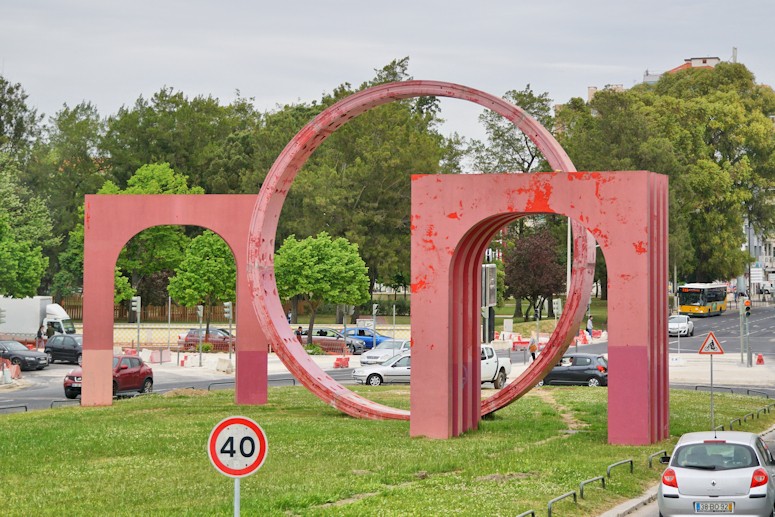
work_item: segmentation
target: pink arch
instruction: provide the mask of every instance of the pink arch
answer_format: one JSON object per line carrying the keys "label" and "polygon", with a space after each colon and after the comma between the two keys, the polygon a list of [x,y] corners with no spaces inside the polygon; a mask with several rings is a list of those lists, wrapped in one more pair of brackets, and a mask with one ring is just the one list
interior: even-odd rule
{"label": "pink arch", "polygon": [[247,272],[247,239],[250,213],[256,201],[256,195],[87,195],[85,199],[84,235],[84,345],[82,405],[112,405],[113,312],[114,268],[119,253],[129,239],[144,229],[160,225],[193,225],[211,229],[225,240],[234,254],[237,268],[236,303],[236,329],[238,337],[236,360],[236,401],[240,404],[261,404],[267,401],[267,343],[259,337],[262,332],[251,306],[247,301],[250,291]]}
{"label": "pink arch", "polygon": [[[354,94],[326,109],[302,129],[287,145],[271,168],[260,191],[252,218],[248,262],[254,308],[268,340],[272,342],[279,357],[294,376],[320,399],[352,416],[376,419],[409,419],[409,412],[374,403],[346,389],[323,371],[310,359],[291,332],[277,294],[273,262],[277,224],[284,200],[295,176],[316,148],[338,128],[351,119],[372,108],[402,99],[423,96],[450,97],[469,101],[495,111],[511,122],[531,139],[541,151],[553,170],[567,172],[576,170],[562,148],[545,128],[520,108],[487,93],[456,84],[433,81],[408,81],[377,86]],[[557,328],[570,332],[583,316],[584,305],[581,301],[581,293],[591,290],[595,254],[582,225],[574,222],[572,227],[574,238],[574,252],[572,286],[568,305],[575,309],[564,312]],[[457,283],[452,280],[453,288],[463,288],[469,295],[479,284],[471,276],[472,264],[481,258],[487,235],[492,235],[497,228],[494,222],[471,240],[461,254],[465,265],[457,269]],[[465,418],[460,416],[447,432],[417,432],[434,436],[455,435],[475,426],[479,418],[470,408],[472,404],[480,405],[470,388],[464,394],[456,389],[456,405],[467,401]],[[463,366],[478,365],[478,351],[457,342],[451,348],[459,366],[454,372],[461,372]],[[569,335],[554,340],[551,355],[555,357],[562,353],[561,343],[570,341]],[[504,404],[500,397],[486,403],[482,411],[489,412]],[[474,320],[467,320],[464,326],[470,340]],[[413,247],[413,280],[417,274],[414,267],[415,256],[424,252]],[[420,395],[413,390],[412,409]],[[459,385],[462,379],[458,373],[451,379]],[[412,314],[412,326],[421,325]],[[472,317],[470,311],[474,307],[470,306],[466,308],[467,317]],[[511,392],[511,401],[520,394]]]}

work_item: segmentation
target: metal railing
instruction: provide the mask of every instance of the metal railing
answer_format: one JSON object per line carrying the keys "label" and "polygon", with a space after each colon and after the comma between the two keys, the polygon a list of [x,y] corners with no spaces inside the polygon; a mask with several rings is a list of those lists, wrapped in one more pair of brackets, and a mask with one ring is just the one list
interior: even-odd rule
{"label": "metal railing", "polygon": [[584,486],[590,483],[597,481],[601,481],[602,485],[602,488],[605,489],[606,488],[605,484],[605,480],[604,476],[598,476],[581,482],[579,486],[579,493],[581,498],[583,499],[584,497]]}
{"label": "metal railing", "polygon": [[15,409],[19,409],[23,408],[24,409],[23,413],[28,411],[27,405],[11,405],[13,406],[8,406],[0,407],[0,411],[3,411]]}
{"label": "metal railing", "polygon": [[660,450],[655,453],[648,456],[648,464],[649,468],[652,468],[652,464],[653,458],[661,454],[662,456],[666,456],[667,454],[666,450]]}
{"label": "metal railing", "polygon": [[574,504],[577,504],[577,495],[575,491],[571,491],[561,495],[549,501],[547,507],[547,517],[551,517],[552,513],[552,508],[553,504],[569,497],[573,497]]}
{"label": "metal railing", "polygon": [[630,471],[631,475],[633,473],[634,463],[632,459],[627,459],[612,464],[607,467],[607,469],[606,474],[609,479],[611,477],[611,473],[612,469],[616,467],[621,465],[628,464],[629,462],[630,467]]}

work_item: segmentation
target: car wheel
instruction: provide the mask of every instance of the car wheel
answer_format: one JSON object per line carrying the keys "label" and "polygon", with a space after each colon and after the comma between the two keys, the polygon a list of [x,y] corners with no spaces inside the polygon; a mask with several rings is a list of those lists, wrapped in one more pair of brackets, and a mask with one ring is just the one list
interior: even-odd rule
{"label": "car wheel", "polygon": [[140,389],[140,393],[152,393],[153,389],[153,380],[149,378],[146,378],[144,382],[142,388]]}
{"label": "car wheel", "polygon": [[74,399],[78,396],[78,392],[77,390],[69,389],[65,389],[65,397],[68,399]]}
{"label": "car wheel", "polygon": [[11,362],[13,366],[14,365],[20,366],[21,364],[21,359],[19,358],[12,358]]}
{"label": "car wheel", "polygon": [[600,380],[596,377],[591,377],[588,381],[588,386],[593,387],[599,387],[600,385]]}
{"label": "car wheel", "polygon": [[53,364],[54,363],[54,359],[50,351],[47,351],[45,352],[48,358],[48,362],[49,364]]}
{"label": "car wheel", "polygon": [[112,388],[113,397],[116,397],[118,392],[118,384],[114,380]]}
{"label": "car wheel", "polygon": [[690,335],[690,337],[694,336],[694,329],[692,329],[689,335]]}
{"label": "car wheel", "polygon": [[76,362],[80,367],[82,364],[82,354],[78,354],[76,358]]}
{"label": "car wheel", "polygon": [[498,374],[493,384],[496,389],[500,389],[504,387],[507,379],[505,371],[501,369]]}
{"label": "car wheel", "polygon": [[369,385],[374,386],[378,386],[382,384],[383,380],[381,376],[377,374],[372,374],[368,376],[366,383]]}
{"label": "car wheel", "polygon": [[355,347],[352,345],[348,345],[348,350],[350,354],[351,355],[355,355]]}

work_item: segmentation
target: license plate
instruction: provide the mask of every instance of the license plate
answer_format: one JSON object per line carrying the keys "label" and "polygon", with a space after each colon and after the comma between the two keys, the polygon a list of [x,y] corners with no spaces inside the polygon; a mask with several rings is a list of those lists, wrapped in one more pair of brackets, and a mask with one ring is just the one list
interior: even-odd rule
{"label": "license plate", "polygon": [[695,513],[734,513],[734,502],[695,502],[694,505],[695,509]]}
{"label": "license plate", "polygon": [[71,384],[71,387],[81,387],[81,383],[79,382],[75,382]]}

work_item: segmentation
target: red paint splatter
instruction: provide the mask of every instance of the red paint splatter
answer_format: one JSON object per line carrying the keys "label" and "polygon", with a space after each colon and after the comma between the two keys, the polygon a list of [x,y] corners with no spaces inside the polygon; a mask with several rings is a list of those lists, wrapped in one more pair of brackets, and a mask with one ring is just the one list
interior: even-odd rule
{"label": "red paint splatter", "polygon": [[452,219],[457,219],[459,220],[460,218],[459,214],[457,212],[453,212],[449,214],[448,213],[446,217]]}
{"label": "red paint splatter", "polygon": [[424,277],[415,282],[414,281],[411,285],[411,292],[414,294],[426,289],[430,286],[429,285],[426,281]]}
{"label": "red paint splatter", "polygon": [[644,254],[647,250],[644,242],[643,241],[639,241],[635,243],[633,243],[636,253],[640,254]]}

